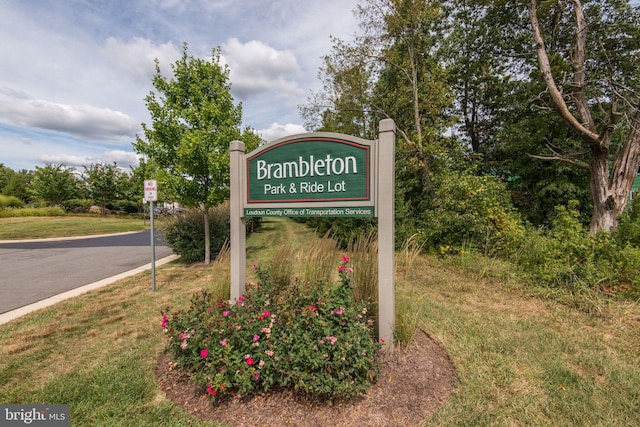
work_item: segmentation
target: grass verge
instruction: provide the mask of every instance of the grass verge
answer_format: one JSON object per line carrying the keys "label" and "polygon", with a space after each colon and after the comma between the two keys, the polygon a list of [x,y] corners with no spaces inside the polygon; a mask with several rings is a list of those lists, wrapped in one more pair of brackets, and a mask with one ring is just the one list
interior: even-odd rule
{"label": "grass verge", "polygon": [[0,218],[0,240],[31,239],[105,234],[134,231],[141,231],[149,228],[149,220],[143,221],[142,217],[131,218],[127,217],[97,216],[61,216],[59,217],[16,217]]}
{"label": "grass verge", "polygon": [[[530,296],[515,283],[506,265],[488,264],[473,274],[430,257],[398,254],[397,299],[403,314],[443,345],[459,371],[458,387],[449,400],[425,425],[640,425],[640,309],[637,304],[612,303],[597,318],[554,302]],[[157,293],[150,292],[150,273],[141,274],[31,314],[0,327],[0,403],[68,403],[71,407],[71,425],[139,426],[216,426],[216,423],[197,420],[166,399],[158,390],[154,375],[156,360],[164,348],[160,311],[166,307],[185,307],[194,291],[218,285],[228,277],[228,264],[219,261],[211,266],[170,264],[157,268]],[[247,264],[265,264],[278,254],[293,253],[319,241],[310,230],[289,220],[273,218],[248,239]],[[282,245],[292,247],[282,252]]]}

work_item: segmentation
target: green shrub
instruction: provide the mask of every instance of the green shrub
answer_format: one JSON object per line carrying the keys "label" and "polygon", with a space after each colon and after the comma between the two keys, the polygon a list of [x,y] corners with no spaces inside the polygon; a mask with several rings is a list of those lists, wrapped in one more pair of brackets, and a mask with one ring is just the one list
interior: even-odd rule
{"label": "green shrub", "polygon": [[[161,230],[164,240],[172,249],[176,254],[180,255],[184,262],[194,262],[203,261],[205,252],[204,233],[204,223],[202,210],[191,210],[178,214],[174,215]],[[228,203],[209,209],[210,250],[213,258],[220,251],[230,234],[230,216]]]}
{"label": "green shrub", "polygon": [[88,212],[93,203],[92,199],[70,199],[62,202],[62,207],[68,212],[79,210],[82,212]]}
{"label": "green shrub", "polygon": [[204,387],[214,401],[230,396],[258,395],[277,388],[285,387],[314,398],[335,399],[348,397],[363,393],[375,380],[378,374],[377,353],[380,347],[372,332],[373,322],[365,305],[356,303],[352,295],[349,276],[351,272],[346,266],[349,258],[344,258],[340,268],[340,282],[333,286],[322,283],[301,285],[297,282],[288,285],[275,283],[267,270],[258,269],[259,284],[249,285],[246,292],[234,305],[227,301],[213,301],[209,292],[195,294],[187,311],[163,315],[162,326],[168,338],[167,349],[174,357],[179,367],[192,373],[194,381]]}
{"label": "green shrub", "polygon": [[20,217],[43,216],[64,216],[65,214],[64,210],[58,207],[49,207],[47,208],[29,208],[7,209],[0,209],[0,217]]}
{"label": "green shrub", "polygon": [[513,207],[505,185],[492,176],[479,176],[463,173],[442,178],[442,182],[438,186],[432,208],[424,212],[420,221],[419,233],[426,246],[444,253],[456,253],[465,248],[475,248],[485,253],[506,253],[522,238],[524,227],[520,218]]}
{"label": "green shrub", "polygon": [[13,208],[20,207],[24,204],[22,200],[21,201],[18,197],[12,196],[10,196],[0,195],[0,208]]}
{"label": "green shrub", "polygon": [[124,212],[130,214],[134,214],[139,212],[139,208],[138,204],[134,201],[128,200],[118,200],[107,206],[112,210]]}
{"label": "green shrub", "polygon": [[629,244],[636,247],[640,247],[640,197],[635,197],[631,206],[620,218],[618,227],[614,235],[617,241],[623,244]]}
{"label": "green shrub", "polygon": [[[537,287],[557,288],[567,290],[577,297],[581,293],[590,293],[597,291],[607,295],[620,294],[636,295],[640,289],[640,280],[637,275],[640,270],[640,248],[631,245],[632,235],[629,239],[621,237],[619,229],[615,234],[601,233],[590,237],[582,224],[576,202],[572,201],[566,206],[557,206],[549,230],[528,230],[519,251],[513,255],[512,259],[527,276],[530,283]],[[629,230],[634,224],[630,218],[622,222]]]}

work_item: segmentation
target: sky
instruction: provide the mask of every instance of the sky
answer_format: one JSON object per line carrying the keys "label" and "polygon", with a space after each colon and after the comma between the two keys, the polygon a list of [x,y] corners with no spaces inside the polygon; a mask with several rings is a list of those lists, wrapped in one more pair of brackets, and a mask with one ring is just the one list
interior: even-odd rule
{"label": "sky", "polygon": [[322,88],[317,76],[324,55],[331,52],[331,36],[350,41],[358,30],[357,22],[352,12],[358,0],[0,0],[0,159],[0,163],[15,170],[33,170],[46,164],[63,164],[80,169],[93,163],[117,163],[122,169],[138,163],[132,144],[137,134],[142,136],[141,123],[152,124],[144,99],[153,88],[151,82],[157,57],[164,76],[170,76],[171,65],[181,56],[183,43],[188,43],[188,54],[202,58],[210,57],[213,49],[220,46],[223,62],[229,66],[231,91],[236,103],[242,102],[243,126],[251,126],[267,141],[305,131],[297,106],[307,103],[312,92]]}

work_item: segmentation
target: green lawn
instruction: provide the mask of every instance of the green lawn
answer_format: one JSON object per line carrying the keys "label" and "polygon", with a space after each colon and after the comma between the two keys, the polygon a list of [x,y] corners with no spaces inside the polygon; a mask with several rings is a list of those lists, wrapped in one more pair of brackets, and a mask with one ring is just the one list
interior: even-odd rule
{"label": "green lawn", "polygon": [[0,240],[27,239],[32,239],[86,235],[95,235],[144,230],[149,228],[149,220],[144,220],[140,217],[132,218],[127,217],[101,216],[72,216],[50,217],[14,217],[0,218]]}
{"label": "green lawn", "polygon": [[[461,425],[625,426],[640,425],[640,309],[637,304],[610,302],[598,317],[529,295],[509,272],[508,265],[480,258],[473,261],[473,268],[462,268],[435,258],[420,255],[413,262],[398,261],[397,282],[397,302],[416,317],[417,324],[443,345],[458,371],[458,385],[451,398],[424,425],[434,426]],[[165,307],[185,307],[194,291],[218,285],[228,276],[228,265],[186,266],[176,262],[157,268],[157,292],[150,292],[150,273],[143,273],[0,326],[0,403],[69,403],[72,426],[209,426],[218,424],[197,420],[165,398],[158,389],[153,372],[163,345],[160,311]],[[283,242],[303,250],[318,237],[298,223],[284,219],[269,218],[248,240],[247,264],[264,263],[274,257]]]}

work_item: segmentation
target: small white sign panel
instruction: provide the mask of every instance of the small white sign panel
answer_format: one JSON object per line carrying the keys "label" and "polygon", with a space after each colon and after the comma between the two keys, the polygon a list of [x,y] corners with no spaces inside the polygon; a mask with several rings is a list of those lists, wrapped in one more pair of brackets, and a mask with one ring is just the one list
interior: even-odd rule
{"label": "small white sign panel", "polygon": [[157,201],[157,181],[155,180],[145,180],[144,183],[144,200],[151,202],[152,201]]}

